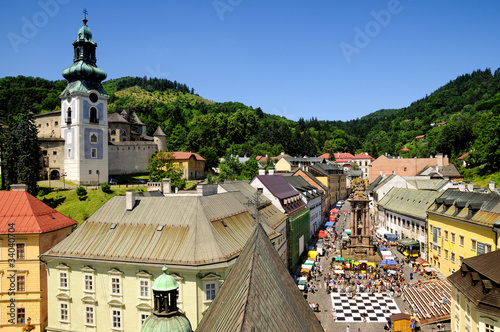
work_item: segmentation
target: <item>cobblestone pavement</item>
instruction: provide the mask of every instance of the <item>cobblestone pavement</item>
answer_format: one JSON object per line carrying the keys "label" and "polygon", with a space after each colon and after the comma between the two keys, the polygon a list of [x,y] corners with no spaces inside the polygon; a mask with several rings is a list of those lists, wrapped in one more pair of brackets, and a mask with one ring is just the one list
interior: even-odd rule
{"label": "cobblestone pavement", "polygon": [[[319,281],[313,282],[317,290],[313,293],[309,292],[306,299],[309,302],[319,303],[319,312],[316,312],[316,315],[325,329],[325,331],[332,332],[339,332],[347,331],[347,325],[350,332],[357,332],[359,327],[361,332],[379,332],[384,331],[385,323],[371,322],[357,322],[353,323],[339,322],[334,322],[332,315],[332,304],[330,294],[327,294],[325,282],[321,276]],[[410,311],[408,303],[404,301],[402,297],[397,297],[395,300],[401,312]],[[347,220],[338,222],[336,226],[339,233],[344,228],[350,228],[350,215],[348,215]],[[320,257],[319,264],[328,272],[328,263],[332,258],[325,256]],[[437,332],[437,324],[429,324],[421,327],[421,331],[430,332]],[[409,281],[409,275],[412,270],[406,263],[403,267],[406,281]],[[395,256],[401,259],[402,255],[393,247],[391,250]],[[346,210],[350,209],[348,201],[342,209]],[[419,276],[415,276],[411,282],[418,282]],[[446,322],[447,331],[451,331],[449,327],[449,322]]]}

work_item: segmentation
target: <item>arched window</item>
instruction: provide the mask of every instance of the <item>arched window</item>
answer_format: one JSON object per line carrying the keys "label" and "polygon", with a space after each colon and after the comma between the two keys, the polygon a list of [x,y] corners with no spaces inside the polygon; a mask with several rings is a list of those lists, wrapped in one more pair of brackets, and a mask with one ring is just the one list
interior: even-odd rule
{"label": "arched window", "polygon": [[66,123],[69,124],[71,123],[72,112],[71,107],[68,107],[66,117]]}
{"label": "arched window", "polygon": [[95,124],[99,123],[97,115],[97,109],[95,107],[91,107],[90,110],[90,123],[95,123]]}
{"label": "arched window", "polygon": [[116,133],[117,132],[113,129],[112,131],[111,129],[111,135],[115,135]]}
{"label": "arched window", "polygon": [[125,136],[127,135],[125,130],[122,130],[122,135]]}
{"label": "arched window", "polygon": [[91,134],[90,138],[90,142],[93,143],[97,143],[98,141],[97,135],[95,134]]}

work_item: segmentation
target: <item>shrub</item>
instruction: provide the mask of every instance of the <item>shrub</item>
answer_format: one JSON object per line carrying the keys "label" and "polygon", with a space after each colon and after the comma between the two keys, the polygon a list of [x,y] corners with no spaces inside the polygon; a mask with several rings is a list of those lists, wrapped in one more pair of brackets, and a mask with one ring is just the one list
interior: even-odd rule
{"label": "shrub", "polygon": [[86,189],[82,186],[78,186],[76,189],[76,193],[79,198],[81,201],[86,199],[87,197],[87,193]]}
{"label": "shrub", "polygon": [[104,182],[101,186],[101,190],[105,193],[110,193],[112,192],[111,189],[110,185],[108,183]]}

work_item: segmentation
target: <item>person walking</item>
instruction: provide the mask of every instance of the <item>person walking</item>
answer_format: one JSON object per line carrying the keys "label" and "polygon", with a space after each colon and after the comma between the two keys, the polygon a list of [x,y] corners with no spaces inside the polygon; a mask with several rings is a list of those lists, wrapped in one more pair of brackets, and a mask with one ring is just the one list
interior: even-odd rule
{"label": "person walking", "polygon": [[346,330],[346,332],[350,332],[350,327],[351,326],[347,325]]}

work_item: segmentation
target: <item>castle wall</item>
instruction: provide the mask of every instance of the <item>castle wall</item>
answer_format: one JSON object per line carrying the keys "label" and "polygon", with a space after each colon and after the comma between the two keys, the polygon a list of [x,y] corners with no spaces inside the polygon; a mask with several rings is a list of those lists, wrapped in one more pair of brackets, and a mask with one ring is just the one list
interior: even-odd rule
{"label": "castle wall", "polygon": [[142,173],[146,172],[146,168],[149,164],[149,159],[153,153],[157,152],[157,145],[153,142],[138,141],[140,142],[129,141],[131,142],[124,142],[117,144],[108,144],[109,168],[109,173],[110,175]]}

